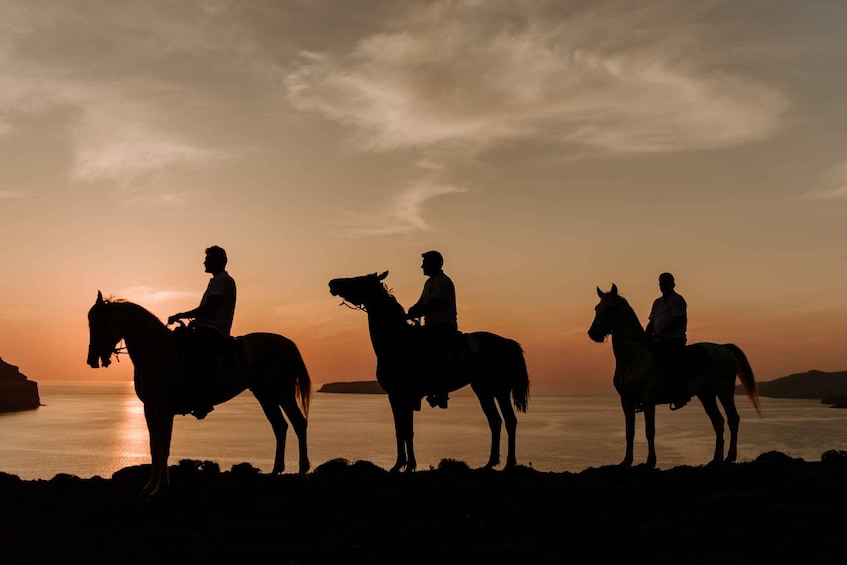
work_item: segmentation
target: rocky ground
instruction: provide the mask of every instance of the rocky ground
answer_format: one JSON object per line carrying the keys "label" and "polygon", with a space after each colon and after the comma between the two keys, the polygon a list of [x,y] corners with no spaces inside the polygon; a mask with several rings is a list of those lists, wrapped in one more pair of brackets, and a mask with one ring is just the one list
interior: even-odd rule
{"label": "rocky ground", "polygon": [[617,563],[719,563],[723,564],[846,563],[847,453],[830,451],[814,462],[790,458],[776,451],[760,455],[755,462],[712,467],[679,467],[667,470],[607,467],[587,469],[579,473],[542,473],[523,466],[509,472],[472,470],[461,462],[444,460],[438,469],[394,476],[368,462],[329,461],[307,475],[266,476],[244,463],[222,472],[213,462],[183,461],[172,467],[172,490],[157,501],[144,501],[136,495],[147,478],[148,466],[123,469],[108,479],[59,475],[48,481],[27,481],[0,473],[0,562],[5,563],[330,563]]}

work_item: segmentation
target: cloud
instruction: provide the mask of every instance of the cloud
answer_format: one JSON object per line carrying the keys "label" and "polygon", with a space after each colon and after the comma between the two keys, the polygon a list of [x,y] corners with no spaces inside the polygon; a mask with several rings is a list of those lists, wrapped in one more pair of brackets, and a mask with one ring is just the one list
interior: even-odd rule
{"label": "cloud", "polygon": [[177,301],[196,300],[196,292],[183,291],[170,289],[159,289],[147,286],[132,286],[117,293],[116,297],[132,301],[146,306],[167,304],[168,303]]}
{"label": "cloud", "polygon": [[822,187],[806,194],[806,196],[814,199],[825,200],[836,200],[847,199],[847,162],[843,162],[832,167],[824,176]]}
{"label": "cloud", "polygon": [[347,52],[306,52],[285,78],[289,102],[300,111],[314,113],[354,128],[362,147],[372,151],[457,145],[479,147],[532,137],[614,153],[656,152],[719,147],[764,139],[772,135],[789,100],[780,92],[732,68],[732,61],[715,61],[715,49],[704,49],[700,41],[701,29],[669,2],[638,3],[596,2],[578,10],[573,3],[552,9],[544,2],[515,3],[466,1],[425,3],[411,8],[384,31],[362,38]]}
{"label": "cloud", "polygon": [[53,124],[62,123],[70,145],[72,179],[79,181],[110,181],[123,188],[142,185],[144,179],[185,168],[196,168],[217,164],[228,155],[237,155],[240,150],[224,146],[226,137],[219,128],[215,136],[198,134],[196,115],[219,116],[218,110],[230,101],[208,82],[214,79],[228,84],[247,73],[240,64],[256,50],[246,33],[232,23],[230,14],[220,13],[226,2],[208,2],[180,5],[164,2],[120,2],[94,10],[80,9],[79,3],[69,1],[54,3],[30,3],[12,7],[1,4],[5,20],[0,26],[0,136],[14,135],[29,116],[54,114]]}
{"label": "cloud", "polygon": [[4,190],[0,190],[0,199],[10,199],[23,198],[24,194],[19,192]]}
{"label": "cloud", "polygon": [[73,135],[76,149],[72,171],[74,179],[87,181],[103,179],[114,180],[123,187],[153,172],[178,166],[190,166],[199,167],[224,159],[221,151],[202,147],[180,138],[178,134],[156,126],[156,119],[146,117],[144,111],[131,102],[125,101],[107,103],[101,100],[99,105],[88,107],[74,128]]}
{"label": "cloud", "polygon": [[433,199],[444,195],[467,192],[465,188],[428,181],[420,181],[409,188],[389,199],[388,203],[373,213],[349,213],[338,223],[347,235],[353,237],[406,234],[416,231],[425,231],[431,228],[424,215],[426,205]]}

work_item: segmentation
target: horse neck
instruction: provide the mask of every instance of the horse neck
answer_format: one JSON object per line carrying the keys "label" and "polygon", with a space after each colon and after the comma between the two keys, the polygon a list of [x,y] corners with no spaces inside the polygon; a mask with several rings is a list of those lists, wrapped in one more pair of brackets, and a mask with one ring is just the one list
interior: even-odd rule
{"label": "horse neck", "polygon": [[151,352],[167,344],[172,338],[172,333],[152,314],[140,306],[130,303],[115,303],[114,306],[121,330],[122,336],[126,344],[127,351],[134,365],[138,366],[147,363]]}
{"label": "horse neck", "polygon": [[612,344],[615,357],[626,362],[631,359],[645,355],[649,350],[649,345],[646,333],[635,313],[628,303],[624,303],[624,307],[621,313],[618,326],[612,334]]}
{"label": "horse neck", "polygon": [[369,328],[372,344],[378,357],[383,352],[396,350],[396,341],[406,335],[408,328],[404,309],[391,294],[386,294],[371,301],[366,305],[368,316]]}

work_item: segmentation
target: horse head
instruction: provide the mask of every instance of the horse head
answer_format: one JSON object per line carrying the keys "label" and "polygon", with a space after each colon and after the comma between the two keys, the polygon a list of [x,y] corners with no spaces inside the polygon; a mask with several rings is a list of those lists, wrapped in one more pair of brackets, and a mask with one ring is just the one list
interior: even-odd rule
{"label": "horse head", "polygon": [[375,273],[356,277],[332,279],[329,283],[329,290],[332,295],[341,297],[345,301],[357,307],[363,307],[375,297],[386,292],[382,281],[388,276],[388,270],[380,274]]}
{"label": "horse head", "polygon": [[598,286],[597,291],[600,301],[595,308],[595,316],[592,324],[588,331],[589,337],[596,342],[602,342],[618,327],[619,311],[617,307],[620,300],[624,300],[619,296],[617,286],[613,283],[610,292],[603,292]]}
{"label": "horse head", "polygon": [[98,368],[102,362],[102,367],[108,367],[111,362],[110,358],[122,336],[114,321],[112,313],[113,303],[103,299],[102,293],[98,291],[97,300],[88,313],[90,336],[87,364],[93,368]]}

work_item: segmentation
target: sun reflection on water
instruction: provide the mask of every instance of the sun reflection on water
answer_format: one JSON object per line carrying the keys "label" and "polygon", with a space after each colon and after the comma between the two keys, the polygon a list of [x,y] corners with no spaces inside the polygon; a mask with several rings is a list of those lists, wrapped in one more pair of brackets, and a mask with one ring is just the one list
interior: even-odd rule
{"label": "sun reflection on water", "polygon": [[149,462],[148,445],[148,434],[144,414],[143,405],[134,394],[123,399],[118,423],[115,433],[115,445],[113,461],[117,468],[141,464]]}

